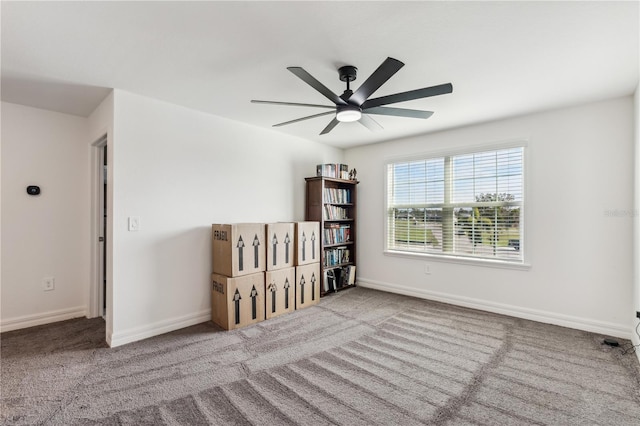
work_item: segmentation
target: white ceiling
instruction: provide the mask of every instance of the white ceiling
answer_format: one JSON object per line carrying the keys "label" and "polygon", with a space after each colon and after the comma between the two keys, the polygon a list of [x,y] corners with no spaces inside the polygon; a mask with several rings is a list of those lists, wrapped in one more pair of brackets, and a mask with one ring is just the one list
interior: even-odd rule
{"label": "white ceiling", "polygon": [[330,115],[278,128],[274,130],[340,147],[366,144],[633,93],[639,82],[639,2],[396,2],[1,2],[2,100],[84,116],[88,115],[113,87],[265,128],[273,124],[326,111],[312,108],[250,104],[251,99],[329,104],[325,98],[285,69],[289,66],[301,66],[338,95],[346,88],[338,78],[337,67],[354,64],[360,71],[354,90],[389,56],[402,61],[406,65],[371,97],[452,82],[453,94],[392,105],[436,111],[429,120],[374,116],[385,129],[374,134],[358,123],[341,123],[329,135],[318,136],[331,119]]}

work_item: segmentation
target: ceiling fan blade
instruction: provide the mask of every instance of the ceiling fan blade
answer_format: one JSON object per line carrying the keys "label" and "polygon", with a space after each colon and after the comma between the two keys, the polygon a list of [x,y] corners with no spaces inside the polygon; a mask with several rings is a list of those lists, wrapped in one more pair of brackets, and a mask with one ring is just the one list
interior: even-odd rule
{"label": "ceiling fan blade", "polygon": [[287,69],[312,87],[337,105],[344,105],[347,103],[321,83],[302,68],[300,67],[288,67]]}
{"label": "ceiling fan blade", "polygon": [[393,58],[388,57],[369,77],[353,94],[349,99],[354,104],[361,105],[381,86],[399,70],[404,66],[404,63]]}
{"label": "ceiling fan blade", "polygon": [[363,114],[360,119],[361,120],[357,120],[364,126],[367,127],[370,131],[375,132],[383,130],[383,127],[376,121],[371,117],[365,114]]}
{"label": "ceiling fan blade", "polygon": [[335,114],[335,112],[333,111],[328,111],[330,112],[325,112],[292,120],[285,122],[276,124],[271,127],[278,127],[310,119],[314,118],[331,114]]}
{"label": "ceiling fan blade", "polygon": [[452,93],[453,89],[451,82],[450,83],[440,85],[399,93],[381,97],[367,100],[361,105],[362,109],[367,109],[384,105],[429,97],[445,94]]}
{"label": "ceiling fan blade", "polygon": [[428,111],[409,109],[389,107],[374,107],[372,108],[364,109],[362,113],[393,116],[414,118],[427,119],[433,115],[433,111]]}
{"label": "ceiling fan blade", "polygon": [[285,102],[273,101],[255,100],[251,100],[251,103],[265,104],[282,105],[292,106],[315,107],[320,108],[335,109],[335,105],[331,106],[315,104],[299,103]]}
{"label": "ceiling fan blade", "polygon": [[332,129],[340,123],[341,122],[336,119],[338,118],[334,118],[322,131],[320,134],[321,135],[329,133]]}

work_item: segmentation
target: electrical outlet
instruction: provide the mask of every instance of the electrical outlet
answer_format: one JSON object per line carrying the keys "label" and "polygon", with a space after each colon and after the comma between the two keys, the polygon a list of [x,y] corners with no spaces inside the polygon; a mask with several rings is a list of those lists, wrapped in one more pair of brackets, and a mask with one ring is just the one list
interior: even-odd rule
{"label": "electrical outlet", "polygon": [[424,273],[428,275],[432,274],[431,273],[431,271],[430,264],[425,264],[424,267]]}
{"label": "electrical outlet", "polygon": [[52,277],[44,277],[42,283],[43,287],[43,291],[51,291],[55,289],[55,279]]}

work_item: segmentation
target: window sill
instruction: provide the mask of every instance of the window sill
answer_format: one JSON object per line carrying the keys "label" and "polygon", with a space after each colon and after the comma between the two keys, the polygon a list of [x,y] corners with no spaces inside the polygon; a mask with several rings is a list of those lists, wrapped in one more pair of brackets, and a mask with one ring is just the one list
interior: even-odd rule
{"label": "window sill", "polygon": [[497,260],[481,259],[466,257],[461,257],[441,255],[435,255],[431,254],[405,251],[386,250],[382,253],[386,256],[414,259],[419,259],[424,261],[428,260],[429,261],[451,263],[487,267],[504,269],[521,270],[531,270],[531,264],[527,263],[520,263]]}

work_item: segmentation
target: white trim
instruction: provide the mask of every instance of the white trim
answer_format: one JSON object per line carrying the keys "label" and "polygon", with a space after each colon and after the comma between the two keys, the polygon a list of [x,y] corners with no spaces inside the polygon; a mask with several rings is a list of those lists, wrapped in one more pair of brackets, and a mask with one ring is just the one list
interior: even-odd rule
{"label": "white trim", "polygon": [[[637,330],[640,330],[640,325],[638,325],[634,320],[634,323],[631,334],[631,339],[630,339],[632,343],[635,347],[635,353],[640,363],[640,335],[636,334]],[[640,321],[640,320],[636,320],[636,321]]]}
{"label": "white trim", "polygon": [[451,304],[510,316],[545,323],[626,339],[633,338],[627,325],[617,324],[534,309],[499,303],[478,299],[421,289],[414,288],[396,284],[382,282],[364,278],[358,278],[358,286],[399,294]]}
{"label": "white trim", "polygon": [[515,262],[511,262],[504,260],[481,258],[477,258],[461,256],[451,256],[421,252],[417,252],[389,250],[386,250],[382,253],[386,256],[398,257],[428,261],[463,264],[488,267],[505,269],[526,270],[531,269],[531,265],[527,263]]}
{"label": "white trim", "polygon": [[105,339],[109,347],[112,347],[112,337],[113,333],[112,329],[106,328],[105,335]]}
{"label": "white trim", "polygon": [[163,334],[179,329],[209,321],[211,318],[211,309],[207,309],[199,312],[156,322],[155,323],[122,331],[115,334],[110,332],[107,333],[107,342],[110,347],[115,347]]}
{"label": "white trim", "polygon": [[41,325],[57,322],[80,317],[85,317],[87,313],[87,308],[84,306],[77,307],[52,311],[6,319],[0,323],[0,332],[5,332]]}
{"label": "white trim", "polygon": [[107,250],[104,243],[102,249],[99,243],[99,236],[104,233],[102,227],[103,212],[101,212],[103,192],[103,172],[101,164],[103,147],[108,145],[109,135],[106,130],[103,135],[89,145],[91,153],[90,158],[91,163],[90,168],[92,174],[91,189],[91,233],[90,237],[91,251],[91,263],[90,267],[91,273],[91,277],[89,281],[89,298],[88,302],[89,310],[88,314],[90,318],[102,316],[102,311],[103,299],[106,295],[102,294],[102,250]]}

